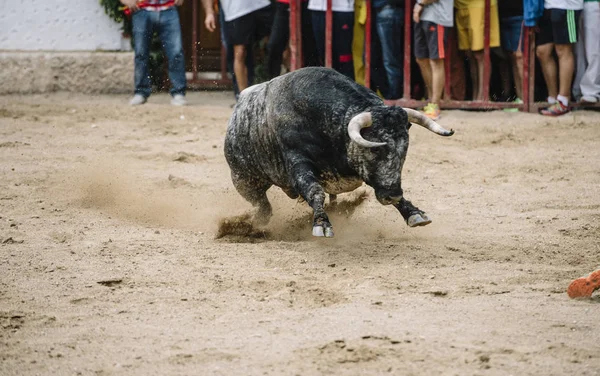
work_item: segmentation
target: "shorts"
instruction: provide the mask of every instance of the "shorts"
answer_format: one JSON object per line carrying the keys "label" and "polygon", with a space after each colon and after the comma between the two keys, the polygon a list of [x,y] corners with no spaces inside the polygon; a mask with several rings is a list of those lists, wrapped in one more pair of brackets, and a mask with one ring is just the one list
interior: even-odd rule
{"label": "shorts", "polygon": [[225,23],[225,34],[229,45],[248,45],[253,41],[269,35],[271,30],[271,26],[273,23],[274,14],[272,5],[270,5]]}
{"label": "shorts", "polygon": [[[456,14],[456,26],[458,38],[459,50],[465,50],[478,51],[484,49],[484,25],[485,7],[472,7],[464,9],[457,9]],[[490,11],[490,47],[498,47],[500,44],[499,29],[498,10],[497,5],[492,5]]]}
{"label": "shorts", "polygon": [[536,34],[536,45],[541,45],[550,43],[559,44],[571,44],[577,42],[577,29],[578,21],[582,10],[547,9],[545,9],[543,15],[538,22],[539,30]]}
{"label": "shorts", "polygon": [[522,42],[523,34],[523,16],[513,16],[511,17],[505,17],[500,20],[500,28],[501,44],[504,50],[514,52],[519,51],[523,51],[523,40]]}
{"label": "shorts", "polygon": [[447,28],[441,25],[428,21],[422,21],[414,24],[414,49],[415,57],[419,59],[425,58],[434,59],[445,59],[445,46],[447,38]]}

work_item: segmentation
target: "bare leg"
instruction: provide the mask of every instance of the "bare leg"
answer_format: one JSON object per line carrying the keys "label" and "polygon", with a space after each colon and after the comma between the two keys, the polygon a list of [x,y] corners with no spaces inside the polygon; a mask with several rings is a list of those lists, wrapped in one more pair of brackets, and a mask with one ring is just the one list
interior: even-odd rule
{"label": "bare leg", "polygon": [[523,97],[523,55],[521,51],[517,51],[510,53],[510,57],[512,65],[513,76],[514,78],[515,90],[518,98],[525,100]]}
{"label": "bare leg", "polygon": [[246,64],[246,55],[247,53],[245,45],[234,45],[234,69],[238,86],[240,92],[248,87],[248,70]]}
{"label": "bare leg", "polygon": [[[484,96],[483,87],[484,82],[489,82],[491,76],[484,77],[484,51],[474,51],[475,60],[477,64],[478,87],[477,92],[477,101],[482,101]],[[488,73],[491,74],[491,71]]]}
{"label": "bare leg", "polygon": [[432,73],[432,96],[430,97],[430,101],[437,104],[440,102],[442,95],[444,87],[445,81],[445,74],[444,59],[429,59]]}
{"label": "bare leg", "polygon": [[573,52],[572,45],[568,44],[555,44],[556,51],[559,61],[559,94],[565,97],[570,98],[571,86],[574,70],[575,64]]}
{"label": "bare leg", "polygon": [[420,58],[422,59],[416,59],[417,62],[420,68],[427,90],[428,97],[431,101],[433,95],[432,92],[432,69],[430,63],[430,59],[424,58]]}
{"label": "bare leg", "polygon": [[541,45],[536,48],[536,54],[540,62],[544,78],[546,82],[547,87],[549,96],[554,98],[558,95],[557,78],[557,66],[552,54],[554,47],[554,43],[549,43]]}

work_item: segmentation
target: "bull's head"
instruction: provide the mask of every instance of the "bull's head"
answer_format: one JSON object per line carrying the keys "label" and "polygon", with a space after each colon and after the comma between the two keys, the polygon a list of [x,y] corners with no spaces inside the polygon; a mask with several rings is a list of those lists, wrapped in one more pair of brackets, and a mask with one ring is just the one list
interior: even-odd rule
{"label": "bull's head", "polygon": [[[441,126],[418,111],[396,107],[385,107],[374,108],[371,112],[363,112],[353,117],[348,124],[348,133],[352,141],[361,147],[370,151],[361,153],[361,160],[357,169],[363,180],[374,188],[377,199],[383,204],[398,204],[402,198],[403,194],[401,187],[401,173],[409,143],[408,132],[411,122],[419,125],[439,135],[450,136],[454,134],[453,130],[448,131]],[[365,135],[376,141],[367,140],[361,134],[362,128],[367,128]]]}

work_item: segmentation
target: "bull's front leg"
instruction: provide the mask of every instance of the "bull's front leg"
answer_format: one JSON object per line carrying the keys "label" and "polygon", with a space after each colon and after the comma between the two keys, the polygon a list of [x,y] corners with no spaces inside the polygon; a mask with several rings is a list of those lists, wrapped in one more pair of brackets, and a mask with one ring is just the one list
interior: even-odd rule
{"label": "bull's front leg", "polygon": [[333,229],[328,217],[324,209],[324,204],[326,196],[325,191],[318,181],[314,172],[310,170],[309,166],[302,164],[296,164],[293,170],[294,188],[305,200],[309,204],[313,210],[313,224],[312,235],[319,237],[334,237]]}
{"label": "bull's front leg", "polygon": [[394,205],[399,211],[408,225],[411,227],[425,226],[431,223],[431,219],[427,215],[427,214],[416,207],[409,201],[403,198],[398,203]]}

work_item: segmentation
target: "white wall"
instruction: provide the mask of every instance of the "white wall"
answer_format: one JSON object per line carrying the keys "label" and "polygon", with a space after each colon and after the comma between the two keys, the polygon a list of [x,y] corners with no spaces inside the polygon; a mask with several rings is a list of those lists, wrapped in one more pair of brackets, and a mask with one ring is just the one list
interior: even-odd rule
{"label": "white wall", "polygon": [[53,51],[83,51],[106,50],[121,50],[124,45],[126,50],[128,42],[123,43],[121,35],[121,25],[114,22],[106,15],[98,0],[0,0],[0,50],[19,50],[34,51],[38,50]]}

